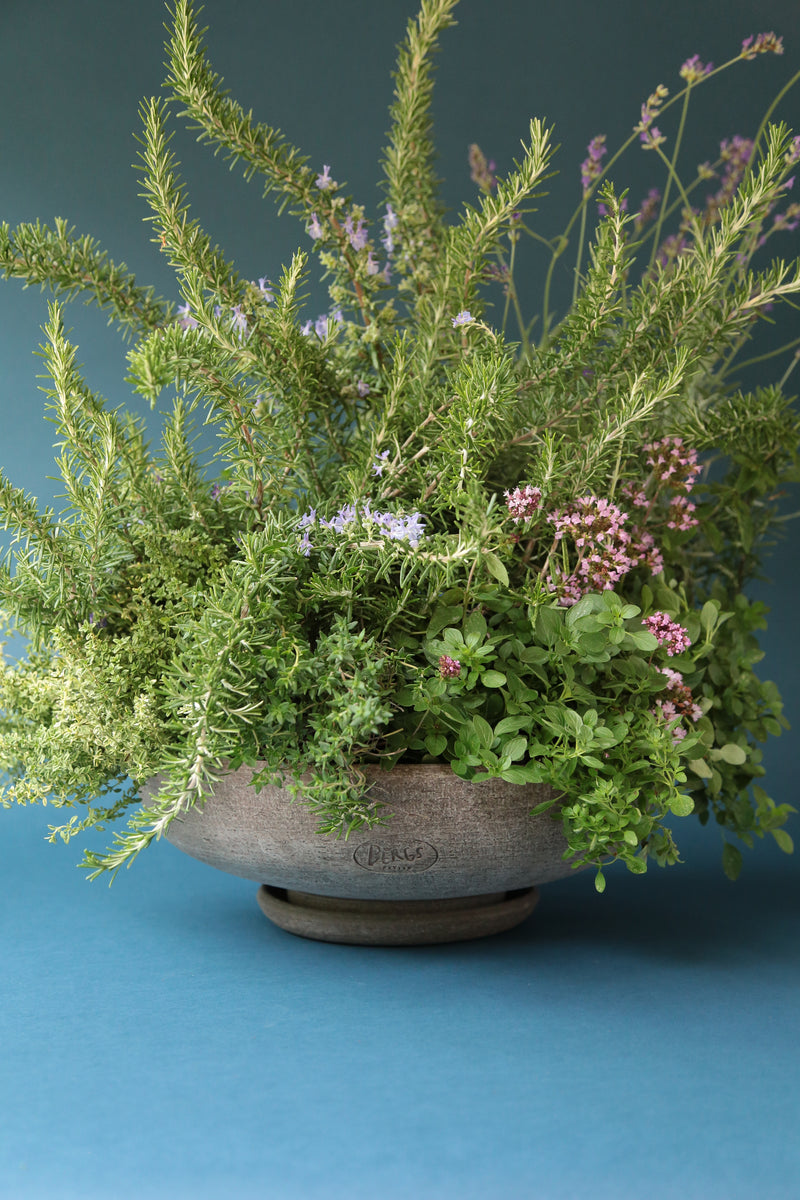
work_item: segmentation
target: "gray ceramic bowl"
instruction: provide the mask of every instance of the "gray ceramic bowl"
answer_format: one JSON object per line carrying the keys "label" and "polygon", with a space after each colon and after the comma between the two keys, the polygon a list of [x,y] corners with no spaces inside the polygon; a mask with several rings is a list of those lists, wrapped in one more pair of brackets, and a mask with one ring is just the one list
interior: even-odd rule
{"label": "gray ceramic bowl", "polygon": [[[390,772],[367,766],[373,797],[382,802],[391,818],[384,827],[354,832],[348,839],[317,834],[315,814],[280,787],[268,786],[257,792],[251,785],[252,771],[245,767],[221,777],[203,808],[195,808],[173,821],[166,836],[178,849],[216,868],[263,884],[258,902],[270,918],[291,931],[323,940],[386,944],[457,940],[505,930],[529,914],[537,900],[535,886],[571,874],[572,866],[563,858],[566,844],[560,823],[548,812],[532,818],[529,810],[555,794],[546,785],[512,785],[496,779],[474,784],[459,779],[447,765],[399,765]],[[144,788],[146,796],[157,791],[158,777]]]}

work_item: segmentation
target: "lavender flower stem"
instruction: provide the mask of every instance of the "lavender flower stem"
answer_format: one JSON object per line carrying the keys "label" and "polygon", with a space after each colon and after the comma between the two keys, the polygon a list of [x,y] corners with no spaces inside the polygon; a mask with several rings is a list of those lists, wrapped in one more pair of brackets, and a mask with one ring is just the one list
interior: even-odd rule
{"label": "lavender flower stem", "polygon": [[747,181],[755,166],[759,144],[761,139],[774,112],[784,96],[800,79],[800,70],[793,75],[782,89],[776,95],[763,117],[753,140],[753,146],[751,156],[743,175],[742,183]]}
{"label": "lavender flower stem", "polygon": [[[682,109],[671,160],[664,153],[658,145],[653,146],[667,168],[667,178],[656,224],[648,269],[652,271],[660,245],[660,235],[668,202],[671,185],[674,181],[681,194],[688,211],[693,211],[677,174],[676,166],[687,118],[691,89],[691,85],[684,90]],[[695,218],[695,238],[699,241],[701,237],[701,232]]]}
{"label": "lavender flower stem", "polygon": [[572,304],[576,303],[578,295],[580,278],[580,271],[584,247],[587,217],[588,197],[581,206],[581,218],[578,239],[578,243],[573,285]]}

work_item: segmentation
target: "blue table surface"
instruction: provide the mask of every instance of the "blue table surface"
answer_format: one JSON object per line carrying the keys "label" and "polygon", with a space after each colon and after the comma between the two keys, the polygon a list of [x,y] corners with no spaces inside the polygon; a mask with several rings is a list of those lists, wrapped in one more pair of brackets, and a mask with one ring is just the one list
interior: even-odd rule
{"label": "blue table surface", "polygon": [[9,1200],[274,1198],[278,1200],[360,1200],[367,1197],[478,1200],[609,1198],[764,1200],[800,1197],[797,997],[800,978],[798,865],[770,844],[758,844],[736,885],[722,877],[716,832],[680,822],[685,865],[635,878],[613,871],[604,897],[595,896],[590,873],[548,886],[534,915],[514,931],[472,943],[405,949],[343,947],[300,940],[271,926],[256,907],[255,885],[215,872],[162,842],[109,888],[75,871],[76,846],[52,848],[41,841],[51,812],[17,810],[3,814],[0,1196]]}

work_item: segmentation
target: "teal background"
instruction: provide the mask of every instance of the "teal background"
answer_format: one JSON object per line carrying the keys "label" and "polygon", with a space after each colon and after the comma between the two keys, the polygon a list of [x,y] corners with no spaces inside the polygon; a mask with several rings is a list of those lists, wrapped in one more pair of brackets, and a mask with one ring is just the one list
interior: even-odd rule
{"label": "teal background", "polygon": [[[718,834],[689,820],[676,829],[686,864],[638,879],[612,872],[602,900],[582,875],[547,887],[535,916],[516,931],[482,943],[398,951],[333,947],[293,939],[268,925],[256,908],[253,885],[218,874],[160,844],[109,890],[74,870],[77,848],[46,846],[47,809],[3,813],[0,846],[0,1196],[21,1200],[272,1197],[278,1200],[357,1200],[369,1196],[503,1200],[647,1197],[651,1200],[792,1200],[800,1194],[798,1071],[798,864],[760,843],[735,887],[720,874]],[[559,172],[541,203],[541,232],[556,234],[579,198],[578,167],[590,137],[605,131],[613,148],[638,120],[639,106],[659,81],[677,89],[677,66],[693,52],[719,63],[737,51],[743,36],[772,28],[784,35],[787,54],[741,65],[700,93],[685,162],[714,158],[719,138],[749,133],[774,94],[800,65],[800,10],[794,0],[695,0],[650,7],[628,2],[465,0],[442,44],[435,109],[446,204],[453,210],[473,195],[465,159],[472,140],[506,170],[534,114],[555,123]],[[156,1],[0,0],[0,220],[66,217],[167,297],[176,293],[147,225],[134,169],[139,100],[161,86],[164,8]],[[203,14],[214,64],[242,104],[283,131],[368,206],[379,202],[375,168],[388,123],[393,53],[414,6],[405,0],[339,0],[339,4],[209,0]],[[46,297],[8,281],[0,290],[0,464],[16,484],[51,502],[52,447],[36,376]],[[197,217],[245,274],[274,276],[305,235],[221,160],[180,131],[175,138]],[[800,727],[796,602],[798,531],[795,525],[767,566],[773,581],[761,593],[772,608],[763,673],[779,682],[794,729]],[[117,403],[126,400],[124,346],[99,313],[77,304],[67,313],[90,385]],[[797,804],[794,732],[765,748],[769,787],[777,800]],[[650,186],[648,157],[635,151],[615,178],[636,200]],[[532,303],[541,284],[542,258],[530,250],[523,289]],[[763,345],[797,336],[797,314],[790,309]],[[794,91],[780,112],[800,130],[800,92]],[[797,233],[775,245],[787,258],[798,254]],[[309,300],[312,317],[325,303],[319,290]]]}

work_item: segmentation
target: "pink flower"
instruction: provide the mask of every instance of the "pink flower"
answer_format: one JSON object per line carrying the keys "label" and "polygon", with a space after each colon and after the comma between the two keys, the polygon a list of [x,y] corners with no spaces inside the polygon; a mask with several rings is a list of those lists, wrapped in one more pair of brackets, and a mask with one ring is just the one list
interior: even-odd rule
{"label": "pink flower", "polygon": [[556,527],[556,535],[559,539],[568,534],[579,548],[593,542],[609,545],[616,543],[626,546],[631,537],[622,527],[628,515],[610,501],[593,496],[586,496],[575,501],[573,507],[549,515],[548,520]]}
{"label": "pink flower", "polygon": [[461,665],[460,661],[447,655],[442,655],[439,659],[439,673],[442,678],[454,678],[459,676],[461,671]]}
{"label": "pink flower", "polygon": [[647,462],[652,468],[656,479],[665,484],[672,490],[685,493],[689,493],[701,470],[698,464],[696,451],[685,446],[682,438],[675,436],[667,436],[654,443],[646,444],[643,448],[648,455]]}
{"label": "pink flower", "polygon": [[685,630],[681,625],[673,621],[665,612],[656,612],[650,616],[644,619],[643,623],[650,632],[654,634],[660,646],[664,647],[669,656],[681,653],[690,647],[691,643]]}
{"label": "pink flower", "polygon": [[635,564],[647,567],[651,574],[656,575],[660,574],[664,568],[663,556],[652,535],[647,532],[641,531],[637,526],[632,531],[632,538],[630,548],[630,552]]}
{"label": "pink flower", "polygon": [[[668,685],[663,695],[656,700],[656,707],[651,710],[654,716],[669,724],[685,718],[696,724],[702,715],[702,709],[694,702],[690,688],[683,683],[683,678],[680,673],[669,668],[662,668],[662,673],[666,676]],[[686,735],[686,729],[677,725],[672,731],[673,743],[678,744]]]}
{"label": "pink flower", "polygon": [[577,603],[589,589],[582,587],[574,575],[555,577],[549,574],[546,579],[547,586],[550,591],[558,594],[558,604],[563,607],[570,607]]}
{"label": "pink flower", "polygon": [[696,505],[688,500],[685,496],[677,496],[670,500],[669,513],[670,518],[667,522],[668,528],[680,531],[685,531],[699,524],[698,520],[691,515],[696,509]]}
{"label": "pink flower", "polygon": [[507,509],[515,521],[523,520],[533,515],[539,507],[542,496],[541,489],[529,485],[515,488],[513,492],[505,491]]}
{"label": "pink flower", "polygon": [[555,527],[557,540],[569,539],[579,552],[577,563],[572,573],[550,575],[547,581],[550,588],[558,593],[561,605],[574,605],[586,592],[610,590],[637,565],[647,565],[656,573],[664,567],[651,535],[636,531],[636,541],[624,526],[628,514],[610,501],[593,496],[585,496],[576,501],[567,509],[550,514],[547,519]]}
{"label": "pink flower", "polygon": [[626,500],[630,502],[634,507],[645,508],[648,506],[648,500],[646,494],[643,489],[638,489],[631,484],[625,484],[622,488],[622,493]]}

